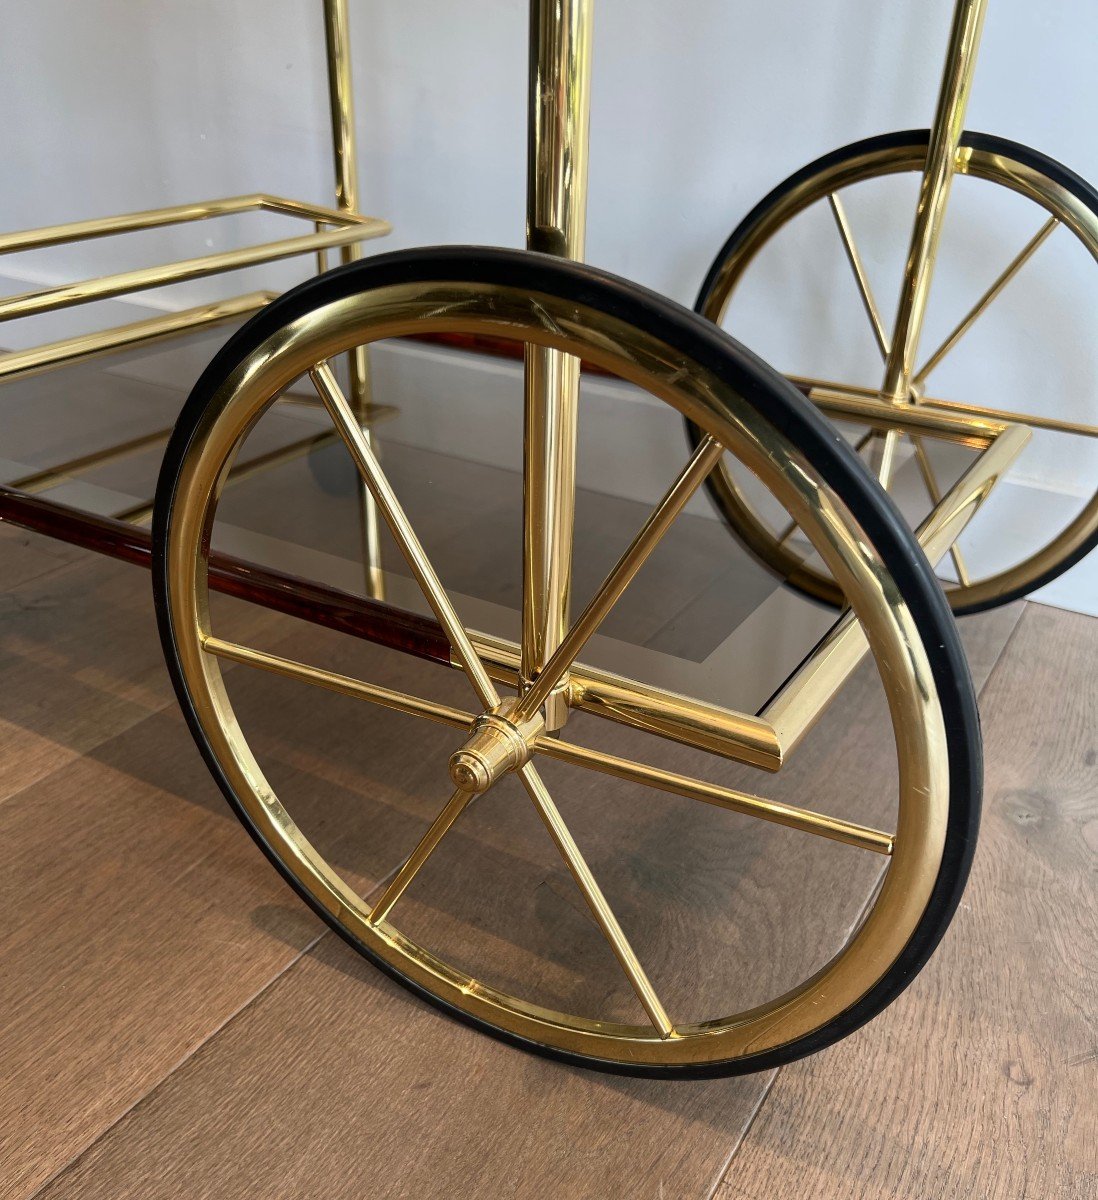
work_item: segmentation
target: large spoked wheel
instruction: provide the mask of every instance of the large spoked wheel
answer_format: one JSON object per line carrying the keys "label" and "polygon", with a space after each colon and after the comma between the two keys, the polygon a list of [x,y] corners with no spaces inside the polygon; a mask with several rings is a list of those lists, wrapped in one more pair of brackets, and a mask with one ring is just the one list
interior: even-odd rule
{"label": "large spoked wheel", "polygon": [[[1070,299],[1063,284],[1066,273],[1081,276],[1098,256],[1098,191],[1068,169],[1026,146],[968,131],[962,139],[924,336],[928,346],[917,366],[908,401],[942,413],[1018,421],[1033,430],[1033,439],[996,497],[940,566],[941,579],[956,614],[980,611],[1017,599],[1057,578],[1098,544],[1098,498],[1093,482],[1098,460],[1098,404],[1086,358],[1090,337],[1070,334],[1091,326],[1093,295]],[[891,331],[877,298],[895,299],[929,136],[927,129],[877,136],[834,151],[799,170],[775,188],[747,215],[718,254],[699,293],[695,311],[750,342],[812,398],[877,398]],[[710,496],[733,531],[763,562],[796,588],[828,604],[842,604],[841,589],[783,519],[768,513],[728,461],[709,479]],[[944,487],[933,441],[901,435],[920,500],[936,501]],[[767,309],[776,341],[758,333],[763,318],[755,286],[770,288],[779,320]],[[868,431],[857,445],[873,463],[885,435]],[[801,331],[791,335],[797,305],[803,305]],[[1051,244],[1032,267],[1028,264],[1051,237]],[[874,296],[873,274],[883,279]]]}
{"label": "large spoked wheel", "polygon": [[[967,875],[978,819],[982,756],[971,682],[949,611],[928,567],[901,518],[855,456],[795,389],[710,323],[670,301],[598,271],[543,256],[496,249],[461,248],[400,252],[359,262],[302,285],[267,308],[232,338],[196,384],[168,448],[156,500],[154,582],[163,644],[180,703],[205,759],[239,818],[291,886],[348,943],[410,989],[481,1029],[523,1047],[583,1065],[629,1074],[698,1077],[765,1069],[820,1049],[855,1029],[886,1006],[918,972],[947,927]],[[542,756],[593,766],[599,755],[544,734],[540,713],[524,714],[511,696],[500,701],[474,636],[462,627],[425,551],[326,364],[349,349],[385,338],[440,331],[500,337],[581,355],[673,407],[704,431],[701,445],[580,618],[542,678],[567,665],[722,451],[745,463],[798,522],[842,587],[867,636],[882,684],[896,747],[897,827],[887,834],[730,790],[725,798],[742,812],[847,843],[837,853],[885,855],[884,881],[853,932],[807,977],[764,1003],[685,1022],[660,1001],[662,979],[648,975],[541,776]],[[301,378],[311,379],[467,674],[475,704],[468,713],[232,645],[211,624],[207,580],[210,539],[221,488],[243,439],[280,392]],[[446,960],[401,928],[405,890],[476,796],[506,776],[518,780],[634,991],[643,1020],[619,1021],[552,1008],[514,984],[497,986],[490,960],[471,966]],[[437,815],[392,880],[364,898],[295,823],[297,796],[276,795],[234,712],[220,663],[228,659],[273,671],[455,727],[453,754],[437,762]],[[692,781],[660,781],[652,771],[647,781],[693,798]],[[612,773],[629,777],[629,765],[619,758]]]}

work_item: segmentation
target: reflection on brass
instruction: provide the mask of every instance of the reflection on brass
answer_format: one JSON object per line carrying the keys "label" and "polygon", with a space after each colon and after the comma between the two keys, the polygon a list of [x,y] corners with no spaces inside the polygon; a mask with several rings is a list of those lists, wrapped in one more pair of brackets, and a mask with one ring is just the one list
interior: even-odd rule
{"label": "reflection on brass", "polygon": [[[526,344],[524,369],[522,678],[527,685],[536,678],[557,649],[569,623],[580,361],[552,348]],[[586,0],[530,0],[527,171],[527,248],[579,261],[584,255],[587,188],[589,104],[593,5]],[[568,716],[563,687],[543,698],[548,729],[559,729]]]}
{"label": "reflection on brass", "polygon": [[[790,755],[864,657],[869,647],[864,628],[850,611],[837,624],[813,654],[760,714],[773,725],[784,753]],[[1031,434],[1024,426],[1010,426],[971,465],[915,533],[930,563],[936,563],[954,543],[1023,449]]]}
{"label": "reflection on brass", "polygon": [[479,716],[475,720],[470,738],[451,757],[449,763],[450,776],[455,786],[476,793],[485,792],[506,773],[524,766],[529,760],[534,741],[545,731],[545,721],[539,709],[527,717],[519,711],[517,697],[507,697],[494,709]]}
{"label": "reflection on brass", "polygon": [[[337,205],[340,212],[354,214],[358,212],[358,175],[348,10],[347,0],[323,0],[330,118],[332,136]],[[385,586],[381,560],[380,521],[375,502],[367,487],[360,483],[357,496],[361,548],[367,597],[384,600]],[[352,407],[363,429],[368,430],[370,412],[373,407],[368,355],[365,347],[354,347],[347,357]],[[361,248],[357,242],[340,247],[340,256],[344,265],[360,257]],[[322,249],[318,254],[318,270],[323,273],[327,268],[327,251]]]}
{"label": "reflection on brass", "polygon": [[514,716],[520,719],[530,717],[540,709],[560,681],[565,678],[576,657],[618,600],[683,508],[718,462],[724,448],[711,437],[703,440],[690,461],[656,507],[641,530],[616,564],[580,616],[570,628],[532,685],[522,695]]}
{"label": "reflection on brass", "polygon": [[[168,543],[171,619],[184,675],[205,736],[250,817],[311,897],[384,961],[433,994],[500,1029],[567,1051],[625,1063],[700,1063],[775,1047],[818,1027],[861,997],[904,946],[925,910],[941,861],[948,801],[946,734],[926,653],[898,592],[881,586],[883,568],[850,515],[778,430],[706,368],[664,345],[657,336],[574,299],[452,279],[435,283],[393,284],[331,302],[284,329],[240,364],[211,403],[216,417],[190,446],[179,476]],[[720,445],[750,466],[800,526],[852,600],[858,621],[868,628],[896,734],[899,810],[892,835],[575,747],[561,748],[546,732],[522,741],[536,757],[509,770],[521,781],[649,1018],[644,1026],[549,1010],[530,999],[494,988],[415,943],[395,926],[399,905],[381,920],[312,846],[270,787],[235,720],[210,642],[205,559],[219,488],[249,427],[292,380],[310,374],[421,583],[439,589],[432,604],[463,664],[476,681],[481,716],[499,708],[492,675],[518,683],[521,649],[464,631],[427,561],[417,561],[413,531],[336,385],[325,363],[355,345],[424,331],[512,338],[592,361],[690,416]],[[564,758],[659,790],[677,792],[888,856],[889,868],[879,898],[849,943],[813,978],[747,1013],[716,1013],[696,1025],[672,1020],[534,765],[537,755]],[[712,742],[771,769],[781,764],[783,746],[768,719],[733,713],[638,682],[621,681],[575,663],[564,694],[569,702],[709,750]],[[468,790],[462,786],[432,822],[435,833],[409,858],[408,880],[457,819]],[[439,762],[440,799],[452,787],[445,755]],[[321,686],[355,689],[329,678]],[[420,702],[400,699],[407,712]]]}
{"label": "reflection on brass", "polygon": [[[110,219],[111,227],[105,232],[121,232],[242,211],[267,211],[291,213],[332,224],[330,229],[147,268],[143,268],[12,296],[0,300],[0,321],[25,317],[263,264],[384,235],[392,229],[388,223],[379,219],[341,213],[318,206],[305,206],[259,194],[248,197]],[[108,222],[79,222],[0,239],[0,253],[42,245],[57,244],[103,234],[81,232]],[[169,221],[154,219],[165,213],[189,213]]]}
{"label": "reflection on brass", "polygon": [[217,301],[184,310],[162,314],[125,325],[85,334],[27,349],[0,354],[0,381],[16,376],[23,378],[100,355],[152,344],[250,315],[275,297],[275,292],[257,291],[226,300]]}
{"label": "reflection on brass", "polygon": [[[850,383],[789,377],[830,415],[854,415],[852,403],[860,399],[896,404],[896,416],[890,427],[878,417],[874,426],[884,434],[883,452],[875,468],[887,485],[900,438],[925,427],[919,418],[929,413],[970,420],[973,435],[984,436],[988,423],[1018,424],[1073,436],[1098,437],[1098,424],[923,395],[925,380],[1059,226],[1068,229],[1094,259],[1098,261],[1098,217],[1080,196],[1032,162],[1013,157],[1009,149],[980,149],[960,141],[987,0],[958,0],[955,6],[941,88],[928,144],[914,135],[906,144],[898,140],[835,157],[814,172],[806,171],[771,204],[721,262],[707,297],[704,316],[723,325],[734,291],[761,250],[782,229],[815,203],[829,203],[878,346],[886,353],[886,367],[881,388],[864,388]],[[1045,210],[1045,221],[917,370],[916,361],[951,182],[958,174],[1011,190]],[[840,197],[843,190],[899,173],[919,173],[920,192],[892,338],[885,334]],[[1026,591],[1073,559],[1098,531],[1098,490],[1070,522],[1050,536],[1050,542],[989,576],[974,576],[954,554],[959,583],[942,582],[953,605],[973,609]],[[778,537],[784,526],[774,527],[755,509],[724,463],[713,481],[725,514],[759,558],[803,590],[831,604],[842,604],[841,588]],[[920,470],[926,480],[925,461],[916,449]]]}
{"label": "reflection on brass", "polygon": [[[777,771],[782,763],[782,749],[775,732],[767,721],[714,704],[681,695],[581,663],[571,664],[567,697],[569,706],[662,737],[770,771]],[[470,636],[491,675],[509,686],[517,686],[519,675],[519,651],[515,643],[474,631]]]}
{"label": "reflection on brass", "polygon": [[462,729],[471,729],[475,715],[452,707],[371,684],[340,674],[291,660],[266,652],[240,645],[208,634],[202,640],[202,647],[206,652],[227,660],[254,667],[310,684],[357,699],[365,699],[389,709]]}
{"label": "reflection on brass", "polygon": [[988,0],[956,0],[938,104],[932,126],[911,241],[882,386],[882,395],[896,403],[908,403],[908,390],[914,371],[914,360],[922,330],[945,213],[958,154],[975,68],[975,62]]}
{"label": "reflection on brass", "polygon": [[541,736],[534,741],[534,750],[551,758],[596,770],[623,780],[653,787],[689,799],[694,799],[746,815],[885,855],[891,854],[893,843],[892,835],[853,823],[622,758],[551,737]]}

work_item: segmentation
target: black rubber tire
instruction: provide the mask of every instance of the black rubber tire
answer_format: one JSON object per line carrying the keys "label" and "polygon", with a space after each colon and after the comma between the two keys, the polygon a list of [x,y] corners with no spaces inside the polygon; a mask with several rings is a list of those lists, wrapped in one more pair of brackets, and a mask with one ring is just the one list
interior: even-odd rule
{"label": "black rubber tire", "polygon": [[[782,181],[756,204],[733,231],[714,260],[700,288],[694,307],[699,314],[705,311],[713,288],[726,259],[736,251],[773,206],[808,179],[843,162],[864,154],[906,146],[927,148],[931,132],[927,129],[914,129],[873,136],[834,150],[807,164]],[[1015,160],[1041,173],[1067,191],[1098,216],[1098,189],[1063,164],[1025,145],[992,135],[966,130],[961,137],[961,146]],[[1057,578],[1087,556],[1098,544],[1098,529],[1089,539],[1026,587],[1006,592],[992,600],[974,604],[952,603],[954,615],[961,616],[989,610],[1020,599]],[[706,481],[710,498],[733,535],[746,546],[718,491],[711,481]],[[795,579],[785,579],[788,586],[820,603],[828,603],[798,585]],[[694,447],[701,433],[687,419],[687,437]],[[760,559],[769,570],[771,565]]]}
{"label": "black rubber tire", "polygon": [[[790,384],[727,335],[683,306],[611,275],[549,256],[494,248],[446,247],[396,252],[362,260],[303,283],[257,314],[226,343],[195,385],[168,444],[157,487],[153,527],[153,589],[163,649],[179,703],[204,758],[234,811],[289,885],[345,940],[389,975],[433,1005],[487,1033],[524,1048],[571,1064],[626,1075],[672,1078],[717,1077],[773,1068],[824,1048],[860,1027],[899,995],[925,963],[948,927],[965,885],[976,841],[982,786],[982,750],[977,707],[968,666],[953,618],[928,564],[895,506],[838,434]],[[375,956],[329,913],[317,907],[246,815],[205,738],[182,673],[172,628],[166,553],[179,473],[189,446],[214,396],[237,363],[283,326],[311,310],[345,296],[394,283],[454,281],[515,286],[577,300],[647,330],[722,377],[798,446],[851,510],[905,596],[929,658],[948,732],[950,796],[945,848],[930,902],[916,931],[888,972],[861,1000],[815,1033],[761,1054],[705,1065],[629,1065],[566,1053],[499,1030],[437,999]]]}

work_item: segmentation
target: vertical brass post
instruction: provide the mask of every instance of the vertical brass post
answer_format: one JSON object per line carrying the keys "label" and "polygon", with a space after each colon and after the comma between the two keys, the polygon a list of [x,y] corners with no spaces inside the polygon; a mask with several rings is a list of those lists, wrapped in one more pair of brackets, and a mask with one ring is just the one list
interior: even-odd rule
{"label": "vertical brass post", "polygon": [[[334,159],[337,206],[340,211],[358,212],[358,189],[353,90],[350,55],[347,0],[324,0],[324,16],[330,112]],[[366,593],[372,599],[384,599],[384,579],[381,569],[380,526],[375,501],[363,484],[359,488],[362,554],[366,573]],[[350,400],[354,411],[368,439],[367,417],[372,398],[368,353],[365,347],[358,346],[347,355],[350,381]],[[362,250],[358,244],[351,244],[341,248],[341,261],[346,264],[359,258]]]}
{"label": "vertical brass post", "polygon": [[[882,395],[894,403],[907,403],[946,209],[970,93],[987,0],[958,0],[954,12],[940,91],[932,127],[908,257],[882,387]],[[884,456],[879,474],[886,487],[891,473],[896,436],[892,431],[886,436]]]}
{"label": "vertical brass post", "polygon": [[[579,360],[557,351],[527,345],[525,357],[523,625],[521,673],[527,683],[536,677],[562,640],[567,629],[571,582]],[[527,180],[527,249],[577,260],[584,258],[592,18],[591,0],[531,0]],[[566,719],[565,678],[545,702],[546,725],[550,730],[560,728]]]}

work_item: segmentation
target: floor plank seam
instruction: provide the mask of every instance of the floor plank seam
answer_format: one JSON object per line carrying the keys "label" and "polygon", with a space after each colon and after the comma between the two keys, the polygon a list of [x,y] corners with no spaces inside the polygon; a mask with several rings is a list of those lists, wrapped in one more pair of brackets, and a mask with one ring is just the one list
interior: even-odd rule
{"label": "floor plank seam", "polygon": [[23,1200],[33,1200],[71,1171],[111,1132],[155,1096],[174,1075],[181,1068],[218,1037],[264,995],[297,963],[316,948],[325,937],[331,936],[331,931],[325,928],[309,942],[251,996],[239,1006],[185,1054],[159,1079],[56,1171],[31,1192],[26,1194]]}
{"label": "floor plank seam", "polygon": [[771,1077],[760,1094],[757,1102],[748,1119],[742,1127],[716,1177],[714,1184],[705,1196],[703,1200],[712,1200],[725,1182],[739,1151],[749,1134],[756,1120],[771,1092],[783,1067],[771,1072]]}
{"label": "floor plank seam", "polygon": [[[757,1104],[734,1143],[715,1183],[703,1200],[712,1200],[725,1182],[739,1152],[746,1141],[763,1107],[770,1095],[781,1073],[786,1067],[775,1070],[760,1096]],[[989,667],[982,683],[977,690],[977,700],[982,699],[1014,638],[1029,607],[1025,602],[1019,609],[1018,616]],[[886,868],[882,867],[879,875],[867,894],[865,902],[854,919],[848,932],[848,939],[860,925],[865,915],[871,907],[884,879]]]}
{"label": "floor plank seam", "polygon": [[994,659],[990,665],[983,683],[977,690],[977,701],[982,700],[993,678],[1018,634],[1021,626],[1033,602],[1024,600],[1020,606],[1018,618],[1013,624]]}

